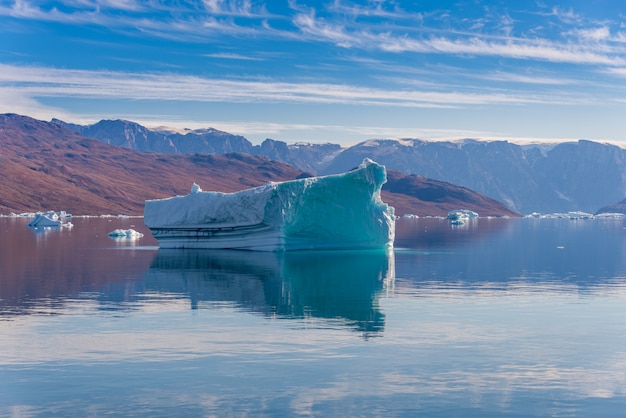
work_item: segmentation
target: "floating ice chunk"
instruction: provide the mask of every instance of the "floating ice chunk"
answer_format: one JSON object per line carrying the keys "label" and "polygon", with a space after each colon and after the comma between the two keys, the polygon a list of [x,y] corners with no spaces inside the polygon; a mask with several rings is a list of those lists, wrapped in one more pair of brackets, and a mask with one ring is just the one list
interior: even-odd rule
{"label": "floating ice chunk", "polygon": [[598,215],[595,216],[589,213],[584,212],[580,211],[571,211],[564,213],[560,213],[542,214],[535,212],[525,216],[525,218],[542,219],[569,219],[573,220],[586,219],[595,219]]}
{"label": "floating ice chunk", "polygon": [[618,213],[614,213],[606,212],[605,213],[601,213],[594,216],[595,218],[604,219],[624,219],[626,216],[626,214],[617,212]]}
{"label": "floating ice chunk", "polygon": [[23,214],[18,216],[26,216],[28,217],[32,216],[35,218],[27,224],[28,227],[35,228],[67,227],[70,228],[74,225],[70,222],[64,223],[61,218],[67,218],[72,216],[63,211],[58,212],[52,211],[48,211],[44,213],[40,212],[33,214]]}
{"label": "floating ice chunk", "polygon": [[449,212],[447,216],[449,220],[454,221],[459,220],[463,220],[479,218],[479,216],[476,212],[466,209],[457,209],[459,210],[454,210]]}
{"label": "floating ice chunk", "polygon": [[418,215],[412,214],[405,214],[401,217],[404,219],[418,219],[419,217]]}
{"label": "floating ice chunk", "polygon": [[143,237],[143,234],[135,230],[131,229],[116,229],[107,234],[109,237],[118,238],[138,238]]}
{"label": "floating ice chunk", "polygon": [[537,212],[532,212],[532,213],[525,216],[523,217],[527,218],[538,219],[542,218],[542,217],[541,213]]}
{"label": "floating ice chunk", "polygon": [[381,186],[387,181],[385,167],[366,158],[357,169],[344,174],[307,178],[278,183],[271,182],[262,186],[235,193],[205,192],[198,191],[185,196],[179,196],[166,199],[145,201],[144,221],[158,241],[161,248],[223,248],[274,251],[313,249],[383,248],[392,246],[395,234],[395,222],[394,209],[383,202],[380,197]]}
{"label": "floating ice chunk", "polygon": [[567,213],[567,217],[570,219],[593,219],[594,217],[592,214],[580,211],[571,211]]}
{"label": "floating ice chunk", "polygon": [[35,215],[33,220],[28,223],[28,226],[33,228],[42,227],[60,227],[62,223],[55,214],[54,217],[48,213],[45,214],[39,213]]}

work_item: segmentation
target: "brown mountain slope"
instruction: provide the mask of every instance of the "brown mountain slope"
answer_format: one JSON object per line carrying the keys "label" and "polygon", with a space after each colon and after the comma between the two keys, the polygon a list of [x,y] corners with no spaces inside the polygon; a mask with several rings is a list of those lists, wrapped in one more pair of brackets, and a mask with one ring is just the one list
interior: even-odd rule
{"label": "brown mountain slope", "polygon": [[[24,116],[5,114],[0,117],[0,213],[52,210],[65,210],[75,215],[88,214],[121,214],[138,215],[143,214],[144,200],[187,194],[194,181],[205,190],[232,192],[274,181],[293,179],[303,174],[291,166],[261,157],[239,154],[215,155],[164,154],[142,153],[109,145],[83,137],[57,124],[39,121]],[[396,214],[400,216],[407,213],[445,216],[450,209],[472,209],[482,215],[515,215],[498,202],[461,187],[416,176],[407,176],[390,170],[387,183],[383,188],[383,200],[396,208]]]}
{"label": "brown mountain slope", "polygon": [[608,213],[619,213],[626,214],[626,199],[625,199],[618,202],[617,203],[605,206],[599,209],[595,214]]}
{"label": "brown mountain slope", "polygon": [[398,171],[389,170],[387,174],[388,181],[383,188],[382,196],[383,200],[396,208],[396,215],[401,216],[405,214],[416,214],[420,216],[446,216],[449,211],[459,209],[469,209],[475,211],[481,216],[507,216],[516,217],[520,215],[513,212],[500,202],[463,187],[458,186],[445,182],[431,179],[416,175],[407,176]]}
{"label": "brown mountain slope", "polygon": [[229,192],[260,185],[268,181],[278,181],[292,179],[298,176],[301,172],[285,164],[243,154],[225,155],[167,155],[142,153],[107,145],[95,140],[85,138],[57,125],[17,115],[0,115],[0,145],[3,151],[0,157],[0,213],[46,210],[65,210],[74,214],[142,214],[145,200],[188,193],[194,181],[206,189]]}

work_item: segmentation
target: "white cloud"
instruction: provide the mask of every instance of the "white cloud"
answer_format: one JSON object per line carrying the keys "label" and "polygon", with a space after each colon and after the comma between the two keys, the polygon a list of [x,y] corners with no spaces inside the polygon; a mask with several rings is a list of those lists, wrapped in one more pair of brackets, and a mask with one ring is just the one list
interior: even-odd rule
{"label": "white cloud", "polygon": [[13,113],[31,116],[34,118],[44,120],[53,117],[70,119],[73,115],[60,108],[43,105],[37,99],[27,96],[20,88],[9,88],[0,86],[0,114],[5,113]]}
{"label": "white cloud", "polygon": [[578,23],[584,20],[583,17],[576,13],[572,8],[565,10],[557,6],[552,8],[551,15],[556,17],[563,22],[569,24],[573,24]]}
{"label": "white cloud", "polygon": [[543,85],[571,85],[580,83],[580,81],[562,77],[553,77],[542,75],[515,73],[510,73],[497,71],[484,74],[484,79],[506,82]]}
{"label": "white cloud", "polygon": [[74,97],[189,101],[246,103],[250,102],[332,103],[343,104],[412,107],[444,107],[483,104],[519,104],[540,103],[544,101],[559,102],[557,98],[499,93],[487,94],[437,91],[385,89],[341,84],[317,83],[295,83],[258,80],[243,80],[215,79],[169,73],[157,74],[128,73],[104,71],[69,70],[39,67],[25,67],[0,64],[0,85],[16,88],[31,97]]}
{"label": "white cloud", "polygon": [[249,56],[231,53],[215,53],[211,54],[204,54],[204,56],[211,58],[228,59],[232,60],[255,61],[261,61],[264,59],[262,58]]}
{"label": "white cloud", "polygon": [[610,37],[610,31],[608,27],[604,26],[602,27],[585,29],[581,29],[577,31],[579,37],[584,40],[597,42],[599,41],[608,40]]}
{"label": "white cloud", "polygon": [[317,19],[313,10],[312,10],[307,14],[297,14],[292,22],[305,33],[312,36],[326,40],[328,40],[342,47],[351,47],[361,43],[360,39],[345,32],[342,26],[338,25],[329,24],[319,19]]}
{"label": "white cloud", "polygon": [[251,16],[255,14],[255,11],[252,4],[249,0],[203,0],[206,9],[213,14],[224,15]]}
{"label": "white cloud", "polygon": [[622,77],[626,77],[626,67],[617,67],[615,68],[607,68],[605,71],[606,73]]}
{"label": "white cloud", "polygon": [[[263,4],[256,4],[249,0],[204,0],[203,7],[165,5],[159,1],[150,2],[150,10],[137,0],[76,0],[71,3],[75,8],[65,12],[57,8],[46,10],[30,0],[18,0],[9,6],[0,6],[0,14],[16,18],[59,22],[69,24],[96,24],[115,30],[138,31],[150,36],[187,40],[191,37],[196,40],[202,40],[215,33],[229,35],[260,36],[270,39],[297,39],[303,42],[320,41],[347,48],[375,50],[398,53],[417,53],[483,56],[577,64],[619,66],[626,65],[626,49],[607,46],[609,42],[621,43],[625,37],[620,31],[613,38],[608,24],[585,23],[584,19],[572,10],[565,10],[555,7],[544,18],[555,17],[568,26],[561,33],[573,35],[576,41],[552,40],[539,36],[531,38],[509,36],[516,21],[506,12],[488,16],[488,21],[493,24],[493,34],[461,31],[461,27],[471,26],[478,22],[485,27],[485,22],[479,18],[469,22],[456,21],[450,16],[439,10],[436,20],[438,27],[432,22],[424,23],[424,14],[403,12],[394,3],[370,2],[366,7],[337,0],[328,6],[323,17],[312,7],[305,10],[291,1],[293,16],[277,16],[269,14]],[[272,29],[272,18],[282,21],[290,19],[295,28]],[[148,12],[155,10],[165,12],[158,18]],[[244,24],[236,18],[246,18]],[[441,19],[447,24],[442,26]]]}
{"label": "white cloud", "polygon": [[[364,30],[350,32],[345,26],[333,25],[316,18],[314,13],[296,15],[294,23],[305,34],[348,48],[354,47],[379,49],[385,51],[399,53],[409,52],[420,53],[492,56],[521,59],[580,64],[596,64],[616,66],[626,64],[626,60],[620,56],[600,53],[597,49],[577,44],[566,44],[540,39],[480,37],[476,35],[451,37],[439,35],[419,38],[387,32],[378,33]],[[578,33],[596,40],[608,38],[607,28]]]}
{"label": "white cloud", "polygon": [[337,13],[348,15],[354,18],[363,17],[378,17],[395,19],[400,18],[405,19],[409,17],[420,19],[421,15],[422,14],[416,13],[409,14],[401,10],[395,2],[377,1],[368,2],[368,4],[364,6],[339,0],[335,0],[332,4],[328,6],[328,10]]}

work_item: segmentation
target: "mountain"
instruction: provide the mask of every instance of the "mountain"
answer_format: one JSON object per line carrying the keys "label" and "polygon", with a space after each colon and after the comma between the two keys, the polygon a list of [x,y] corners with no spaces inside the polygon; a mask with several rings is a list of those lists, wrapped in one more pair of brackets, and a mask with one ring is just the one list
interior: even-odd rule
{"label": "mountain", "polygon": [[[266,157],[239,153],[224,154],[172,154],[144,153],[123,147],[118,147],[85,137],[57,122],[43,122],[25,116],[6,114],[0,116],[0,142],[4,150],[0,157],[0,213],[48,210],[65,210],[74,214],[143,214],[144,200],[187,194],[194,181],[206,190],[232,192],[260,185],[268,181],[281,181],[306,176],[302,171],[280,162],[270,160]],[[463,208],[472,209],[483,215],[516,215],[502,205],[469,190],[440,181],[432,181],[419,176],[406,176],[399,172],[390,172],[388,182],[383,189],[383,200],[395,207],[398,215],[408,213],[445,216],[449,210]]]}
{"label": "mountain", "polygon": [[607,213],[619,213],[626,214],[626,199],[624,199],[616,203],[605,206],[601,208],[596,211],[596,214]]}
{"label": "mountain", "polygon": [[404,214],[418,214],[422,216],[446,216],[448,212],[461,208],[475,211],[481,216],[508,216],[515,217],[519,215],[507,208],[504,204],[466,188],[458,186],[445,182],[431,179],[416,175],[407,175],[395,170],[388,170],[387,174],[388,180],[384,186],[381,195],[383,200],[397,208],[396,214],[400,216]]}
{"label": "mountain", "polygon": [[283,162],[310,174],[327,174],[344,172],[354,167],[367,157],[408,175],[414,174],[466,187],[504,203],[511,210],[522,213],[540,212],[545,213],[575,211],[595,212],[599,208],[621,200],[626,196],[626,150],[613,145],[583,140],[566,143],[546,145],[520,145],[504,141],[489,141],[465,140],[458,142],[437,142],[414,139],[395,140],[389,139],[368,140],[344,149],[338,144],[293,144],[267,139],[260,145],[252,145],[246,138],[211,129],[188,130],[183,134],[161,131],[152,131],[131,122],[118,120],[101,122],[87,126],[64,124],[74,131],[107,143],[142,151],[173,153],[207,153],[224,154],[230,152],[239,152],[266,157]]}
{"label": "mountain", "polygon": [[67,123],[57,119],[53,119],[52,123],[57,124],[89,138],[95,138],[107,144],[132,149],[143,152],[149,152],[172,153],[176,152],[173,142],[165,135],[150,130],[136,123],[123,120],[104,120],[92,125],[85,126]]}
{"label": "mountain", "polygon": [[461,142],[435,142],[409,139],[411,140],[374,140],[366,141],[346,149],[334,158],[323,173],[341,172],[367,156],[390,168],[408,174],[416,174],[466,187],[504,203],[514,211],[522,213],[540,212],[547,213],[580,210],[593,213],[600,207],[623,199],[626,194],[626,150],[613,145],[583,140],[576,142],[556,144],[550,147],[523,146],[504,141],[491,142],[468,140]]}
{"label": "mountain", "polygon": [[262,155],[274,160],[284,162],[304,171],[312,173],[320,173],[332,159],[335,156],[342,151],[341,145],[328,143],[324,144],[299,143],[289,145],[284,142],[270,139],[266,139],[260,146],[254,146],[252,152],[256,155]]}
{"label": "mountain", "polygon": [[93,139],[86,138],[57,123],[42,122],[23,116],[9,114],[0,116],[0,142],[4,150],[0,157],[0,213],[46,210],[65,210],[74,214],[142,214],[145,200],[189,193],[193,181],[208,189],[226,192],[231,192],[260,185],[268,181],[280,181],[296,178],[301,172],[288,165],[261,157],[244,154],[216,155],[180,155],[145,153],[109,145]]}
{"label": "mountain", "polygon": [[51,122],[65,127],[84,136],[96,139],[107,144],[131,149],[143,152],[150,152],[184,154],[224,154],[236,152],[254,155],[265,156],[273,160],[284,162],[298,169],[312,173],[317,173],[324,167],[324,163],[332,156],[340,152],[342,146],[335,144],[314,144],[300,143],[289,145],[283,142],[267,139],[260,145],[255,146],[243,136],[235,135],[212,128],[194,130],[186,129],[182,133],[165,129],[159,130],[151,130],[134,122],[123,120],[103,120],[92,125],[79,125],[65,122],[54,118]]}

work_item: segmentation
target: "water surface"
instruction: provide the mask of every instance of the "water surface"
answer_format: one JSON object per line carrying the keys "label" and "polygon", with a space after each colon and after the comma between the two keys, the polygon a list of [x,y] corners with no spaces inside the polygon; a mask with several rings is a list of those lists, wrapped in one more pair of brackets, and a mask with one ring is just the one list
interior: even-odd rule
{"label": "water surface", "polygon": [[[626,408],[626,286],[625,228],[623,220],[480,220],[458,228],[440,220],[400,220],[395,252],[348,251],[271,254],[225,251],[160,251],[140,219],[74,218],[74,229],[34,231],[26,227],[27,220],[0,217],[0,416],[30,417],[49,416],[372,416],[485,417],[494,416],[619,417]],[[131,227],[147,234],[139,240],[113,240],[106,235],[114,229]]]}

